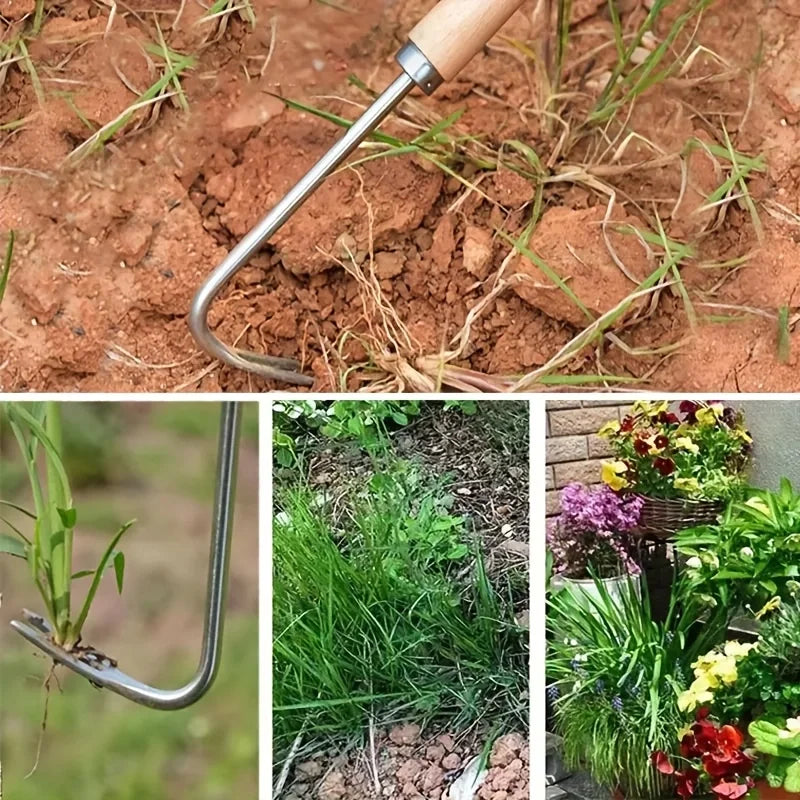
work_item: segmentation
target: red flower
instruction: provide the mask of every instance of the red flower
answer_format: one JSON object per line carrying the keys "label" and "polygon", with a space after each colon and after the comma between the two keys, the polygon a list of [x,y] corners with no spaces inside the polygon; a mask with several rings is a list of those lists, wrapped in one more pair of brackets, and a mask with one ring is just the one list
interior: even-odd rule
{"label": "red flower", "polygon": [[640,455],[648,455],[650,448],[650,444],[646,440],[639,438],[634,441],[634,448],[636,452]]}
{"label": "red flower", "polygon": [[670,412],[662,411],[657,418],[658,422],[662,424],[678,424],[680,421],[678,417],[674,413]]}
{"label": "red flower", "polygon": [[669,440],[667,436],[663,435],[660,435],[656,437],[654,442],[656,447],[660,449],[665,449],[669,444]]}
{"label": "red flower", "polygon": [[679,408],[682,414],[684,414],[686,422],[692,423],[696,422],[696,412],[701,408],[701,404],[691,401],[682,401]]}
{"label": "red flower", "polygon": [[635,421],[633,417],[629,415],[622,420],[620,428],[621,432],[629,432],[633,430]]}
{"label": "red flower", "polygon": [[675,471],[675,463],[670,459],[659,457],[654,460],[653,465],[663,476],[667,476],[671,474]]}
{"label": "red flower", "polygon": [[651,756],[651,761],[658,771],[664,774],[670,775],[675,773],[675,769],[671,763],[667,754],[662,751],[655,751]]}
{"label": "red flower", "polygon": [[677,793],[683,798],[689,798],[693,796],[695,792],[700,774],[698,770],[692,767],[688,767],[682,772],[676,772],[676,785]]}
{"label": "red flower", "polygon": [[745,795],[753,785],[753,779],[747,776],[754,766],[754,761],[744,751],[744,734],[734,725],[719,725],[709,720],[709,708],[700,708],[690,732],[683,737],[680,744],[680,755],[689,765],[682,771],[676,771],[665,753],[655,752],[651,757],[653,765],[663,774],[674,774],[677,793],[686,800],[695,794],[701,777],[708,776],[710,787],[717,800],[737,800]]}
{"label": "red flower", "polygon": [[710,787],[717,797],[728,798],[728,800],[734,800],[741,797],[748,792],[750,787],[746,784],[741,784],[730,781],[724,781]]}

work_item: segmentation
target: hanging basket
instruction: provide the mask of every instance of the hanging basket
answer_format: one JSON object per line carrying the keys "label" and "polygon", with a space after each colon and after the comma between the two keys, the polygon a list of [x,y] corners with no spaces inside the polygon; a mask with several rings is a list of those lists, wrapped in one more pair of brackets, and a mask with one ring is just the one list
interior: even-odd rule
{"label": "hanging basket", "polygon": [[672,538],[679,531],[699,525],[715,524],[725,508],[725,502],[683,499],[667,499],[642,496],[644,501],[636,534],[650,539],[663,540]]}

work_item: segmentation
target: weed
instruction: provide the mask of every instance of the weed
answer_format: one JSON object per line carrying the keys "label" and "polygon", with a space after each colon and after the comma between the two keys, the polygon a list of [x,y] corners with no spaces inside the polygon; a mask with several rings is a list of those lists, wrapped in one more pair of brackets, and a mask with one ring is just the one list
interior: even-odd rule
{"label": "weed", "polygon": [[[273,610],[274,723],[277,758],[287,759],[300,735],[312,730],[317,739],[357,734],[374,721],[384,724],[403,719],[446,722],[456,727],[491,718],[502,728],[525,722],[527,715],[527,636],[514,620],[512,578],[498,587],[489,579],[477,541],[471,535],[470,520],[454,513],[448,478],[433,477],[418,463],[397,459],[386,433],[370,470],[337,480],[324,494],[314,489],[314,475],[301,479],[296,474],[277,490],[273,543]],[[388,403],[338,402],[327,407],[301,401],[307,414],[323,416],[316,429],[322,437],[333,405],[347,406],[347,413],[392,420]],[[521,423],[515,403],[513,409],[493,420],[500,431],[519,432]],[[448,409],[474,415],[479,407],[456,401]],[[373,443],[352,437],[352,445],[373,454]],[[341,457],[343,466],[351,463],[351,451]]]}
{"label": "weed", "polygon": [[[757,235],[763,235],[757,207],[748,190],[748,179],[765,168],[763,158],[738,153],[724,125],[713,143],[691,139],[680,152],[668,153],[629,126],[635,104],[657,85],[680,80],[690,85],[740,74],[719,56],[694,42],[694,32],[711,0],[692,0],[668,22],[665,32],[657,30],[673,0],[654,0],[634,27],[626,26],[616,1],[607,2],[614,36],[597,50],[614,48],[614,59],[606,75],[593,68],[595,52],[580,57],[585,70],[570,64],[571,0],[557,0],[552,51],[548,47],[543,58],[523,41],[506,40],[530,65],[540,88],[535,109],[521,108],[520,115],[540,117],[541,141],[495,140],[489,135],[471,135],[460,129],[462,110],[439,120],[415,100],[406,100],[395,120],[401,133],[378,131],[361,147],[363,154],[348,166],[353,167],[378,159],[410,155],[430,163],[461,183],[467,196],[476,195],[497,208],[501,205],[482,188],[486,174],[506,169],[532,183],[532,199],[525,207],[520,232],[514,235],[498,229],[495,233],[536,265],[587,319],[584,327],[543,367],[523,376],[491,376],[451,366],[468,352],[473,325],[503,293],[523,280],[524,276],[510,274],[513,259],[510,253],[478,302],[472,306],[461,329],[438,354],[419,354],[414,343],[393,335],[394,326],[377,325],[362,337],[369,361],[353,367],[340,357],[342,371],[350,377],[355,369],[376,389],[434,390],[445,386],[464,391],[522,391],[535,385],[580,385],[629,383],[642,380],[630,375],[596,374],[569,375],[565,368],[589,347],[595,348],[595,361],[600,365],[604,341],[635,357],[666,355],[682,347],[683,341],[650,347],[630,348],[619,335],[623,329],[655,312],[665,287],[681,299],[689,327],[697,325],[696,301],[680,270],[694,255],[692,245],[669,237],[666,217],[654,206],[651,212],[615,184],[635,172],[680,166],[682,179],[678,209],[689,179],[687,158],[698,147],[704,148],[724,178],[695,214],[714,209],[714,220],[703,227],[698,238],[720,227],[731,204],[737,202],[748,212]],[[662,265],[645,282],[636,281],[607,246],[618,267],[633,281],[629,297],[597,320],[566,280],[535,252],[530,242],[552,191],[560,193],[571,183],[600,196],[612,206],[618,201],[639,217],[636,234],[649,250],[650,262],[663,250]],[[363,303],[377,315],[390,316],[395,310],[369,281],[359,279]],[[344,128],[352,124],[342,116],[287,99],[287,107],[308,112]],[[722,67],[719,75],[685,78],[701,54]],[[650,150],[653,157],[625,162],[623,158],[633,142]],[[355,77],[350,80],[371,99],[375,95]],[[723,268],[707,264],[696,264],[700,269]],[[648,310],[630,314],[640,305]]]}
{"label": "weed", "polygon": [[[17,442],[27,473],[34,505],[33,512],[6,502],[1,504],[24,514],[32,521],[32,532],[27,534],[6,519],[2,519],[10,533],[4,533],[0,542],[0,552],[26,560],[32,580],[39,591],[52,627],[54,642],[70,652],[80,643],[82,631],[105,571],[113,566],[118,589],[122,592],[125,567],[124,554],[116,549],[133,522],[124,523],[111,539],[95,569],[73,572],[73,542],[78,513],[73,504],[70,484],[61,454],[63,438],[60,411],[56,403],[50,402],[28,407],[20,403],[7,403],[5,407],[6,417]],[[77,616],[73,616],[71,600],[72,582],[84,578],[91,578],[90,586]],[[45,476],[40,478],[40,465]]]}

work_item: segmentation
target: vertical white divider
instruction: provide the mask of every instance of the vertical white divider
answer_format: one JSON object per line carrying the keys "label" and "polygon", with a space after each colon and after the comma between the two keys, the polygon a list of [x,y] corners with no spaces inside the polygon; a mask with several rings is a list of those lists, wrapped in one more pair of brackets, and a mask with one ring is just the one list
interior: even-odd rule
{"label": "vertical white divider", "polygon": [[260,400],[259,406],[259,629],[259,800],[269,800],[272,795],[273,738],[272,733],[272,590],[272,522],[273,514],[272,401]]}
{"label": "vertical white divider", "polygon": [[546,437],[546,404],[544,396],[530,400],[530,598],[530,778],[531,798],[543,797],[546,779],[545,758],[546,745],[545,660],[546,629],[545,624],[546,609],[545,604],[545,534],[546,530],[545,513],[546,481],[545,453]]}

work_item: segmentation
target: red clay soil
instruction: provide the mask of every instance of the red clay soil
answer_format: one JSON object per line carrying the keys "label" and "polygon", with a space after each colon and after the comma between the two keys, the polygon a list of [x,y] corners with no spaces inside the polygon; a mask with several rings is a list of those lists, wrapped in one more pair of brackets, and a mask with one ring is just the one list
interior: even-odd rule
{"label": "red clay soil", "polygon": [[[11,64],[0,97],[0,243],[11,228],[18,237],[8,288],[0,309],[0,389],[8,391],[258,391],[287,388],[217,364],[197,350],[186,325],[187,308],[196,289],[234,244],[333,143],[339,131],[324,120],[283,107],[276,94],[354,116],[366,95],[346,80],[352,73],[376,90],[396,76],[393,54],[433,0],[347,0],[345,11],[311,0],[255,1],[256,29],[236,17],[212,44],[198,2],[187,0],[177,21],[173,0],[127,0],[109,22],[109,6],[87,0],[48,2],[44,27],[28,47],[40,84]],[[400,339],[403,366],[449,349],[472,309],[493,292],[501,268],[526,277],[488,300],[456,365],[492,375],[520,375],[542,366],[583,328],[583,321],[530,262],[507,260],[512,248],[496,231],[518,234],[530,218],[534,187],[507,169],[482,175],[459,168],[486,196],[479,195],[418,157],[393,157],[338,173],[229,286],[211,312],[212,325],[222,340],[275,355],[299,358],[319,391],[341,388],[341,374],[369,359],[385,364],[397,354],[378,352],[369,335],[381,322],[347,260],[349,251],[409,332]],[[702,150],[688,158],[689,184],[681,199],[681,169],[677,163],[603,176],[619,193],[613,219],[632,219],[655,204],[671,238],[696,243],[702,261],[719,262],[751,255],[740,269],[684,267],[682,273],[699,317],[692,330],[680,297],[664,291],[654,312],[617,333],[634,355],[612,341],[580,353],[561,373],[622,375],[644,379],[635,386],[670,391],[786,391],[800,388],[797,354],[779,360],[777,310],[787,306],[792,327],[800,307],[800,165],[797,160],[800,113],[800,13],[794,0],[716,0],[702,18],[696,37],[723,61],[700,51],[688,71],[650,90],[635,106],[628,125],[666,153],[678,153],[691,136],[720,142],[723,121],[740,153],[766,156],[767,171],[749,183],[765,230],[760,243],[748,212],[733,203],[719,228],[694,241],[709,215],[691,213],[721,181]],[[532,65],[500,38],[434,99],[414,98],[435,120],[465,109],[456,129],[495,145],[514,139],[529,143],[546,162],[556,139],[540,129]],[[607,311],[635,285],[617,269],[599,232],[609,199],[575,184],[551,182],[544,191],[545,212],[532,237],[531,248],[560,270],[592,315]],[[182,79],[190,111],[165,101],[154,118],[67,170],[61,163],[90,133],[128,108],[155,79],[144,45],[158,40],[156,21],[173,52],[197,54],[198,64]],[[574,56],[589,54],[574,66],[595,75],[614,48],[592,49],[612,40],[605,1],[574,2]],[[541,40],[543,22],[529,1],[504,32],[519,41]],[[0,5],[9,42],[35,0],[8,0]],[[643,248],[631,238],[614,246],[637,278],[649,272]],[[626,22],[641,20],[646,0],[620,2]],[[635,140],[621,158],[626,165],[653,155]],[[357,389],[382,374],[351,370],[346,388]],[[682,4],[679,0],[656,29],[663,37]],[[409,126],[393,120],[385,129],[409,139]],[[674,353],[652,352],[681,341]]]}

